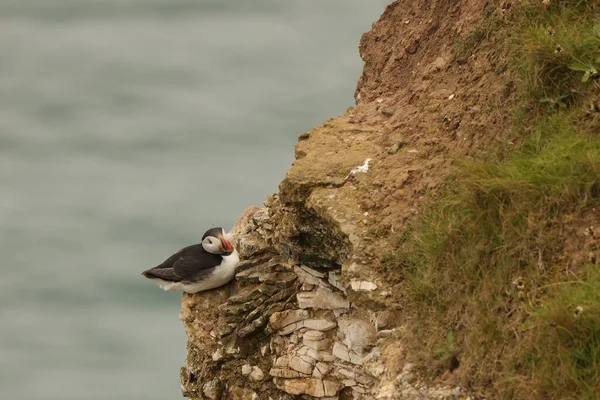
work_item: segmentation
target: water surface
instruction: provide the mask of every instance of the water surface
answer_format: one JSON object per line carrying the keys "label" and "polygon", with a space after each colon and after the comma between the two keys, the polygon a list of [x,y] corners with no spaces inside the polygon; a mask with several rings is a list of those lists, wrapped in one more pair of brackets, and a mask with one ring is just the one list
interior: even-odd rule
{"label": "water surface", "polygon": [[179,369],[185,358],[185,334],[178,318],[180,294],[163,292],[139,276],[140,271],[157,264],[182,246],[197,242],[206,228],[219,224],[229,228],[248,205],[258,204],[278,186],[293,158],[293,148],[297,135],[352,105],[354,88],[362,67],[357,48],[359,37],[377,19],[386,1],[335,0],[251,1],[117,0],[0,0],[0,253],[2,257],[0,288],[0,398],[5,399],[83,400],[180,398]]}

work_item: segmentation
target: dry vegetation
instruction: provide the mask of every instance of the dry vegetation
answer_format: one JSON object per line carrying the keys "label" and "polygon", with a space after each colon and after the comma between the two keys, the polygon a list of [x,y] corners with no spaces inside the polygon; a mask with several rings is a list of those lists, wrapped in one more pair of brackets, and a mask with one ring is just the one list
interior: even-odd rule
{"label": "dry vegetation", "polygon": [[403,234],[394,253],[384,261],[386,270],[394,269],[402,277],[401,294],[409,330],[403,339],[427,367],[423,372],[433,378],[442,376],[488,394],[491,398],[580,399],[600,398],[600,117],[598,101],[600,85],[600,4],[596,1],[551,1],[547,4],[526,2],[512,6],[509,22],[498,25],[491,15],[471,36],[463,38],[462,52],[475,48],[488,35],[501,35],[513,48],[512,67],[520,72],[519,101],[514,113],[512,139],[488,153],[488,159],[463,162],[447,188],[430,200],[430,204]]}

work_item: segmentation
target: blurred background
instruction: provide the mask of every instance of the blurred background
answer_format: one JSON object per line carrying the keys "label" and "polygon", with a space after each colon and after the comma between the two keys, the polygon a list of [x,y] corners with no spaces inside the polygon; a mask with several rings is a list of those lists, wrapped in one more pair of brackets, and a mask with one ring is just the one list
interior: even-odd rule
{"label": "blurred background", "polygon": [[276,188],[293,159],[293,147],[298,134],[353,106],[353,92],[362,67],[357,43],[383,10],[386,0],[228,0],[0,0],[0,301],[0,399],[88,400],[127,399],[180,399],[179,369],[185,362],[186,337],[178,317],[181,293],[164,292],[140,276],[140,271],[156,265],[183,246],[197,243],[207,227],[221,225],[228,229],[247,206],[257,205]]}

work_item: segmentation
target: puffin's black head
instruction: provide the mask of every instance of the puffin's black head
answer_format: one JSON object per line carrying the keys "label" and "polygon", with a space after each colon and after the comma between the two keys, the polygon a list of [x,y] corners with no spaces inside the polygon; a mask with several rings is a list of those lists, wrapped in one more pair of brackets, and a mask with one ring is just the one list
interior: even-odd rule
{"label": "puffin's black head", "polygon": [[202,238],[202,245],[204,249],[208,252],[213,254],[224,255],[228,255],[232,253],[234,249],[230,243],[226,239],[224,230],[220,227],[216,227],[210,229],[206,231]]}

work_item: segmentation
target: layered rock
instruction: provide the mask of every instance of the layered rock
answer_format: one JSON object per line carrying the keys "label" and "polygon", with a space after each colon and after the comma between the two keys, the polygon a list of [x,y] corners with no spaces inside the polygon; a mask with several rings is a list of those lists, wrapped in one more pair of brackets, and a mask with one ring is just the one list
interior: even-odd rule
{"label": "layered rock", "polygon": [[[375,377],[361,366],[365,358],[376,354],[377,314],[354,307],[348,299],[343,285],[339,282],[340,268],[348,252],[343,236],[328,220],[311,225],[319,228],[314,236],[309,228],[297,234],[297,221],[303,217],[296,206],[287,208],[279,200],[278,196],[271,196],[263,209],[250,208],[233,229],[234,242],[242,257],[234,283],[218,290],[196,295],[184,295],[181,314],[188,336],[188,361],[181,374],[184,394],[192,399],[263,398],[284,399],[294,395],[306,398],[369,398]],[[318,242],[322,235],[329,237],[329,243],[337,241],[339,252],[314,250],[310,256],[303,252],[304,240]],[[281,232],[296,232],[295,236],[283,236]],[[316,220],[321,217],[316,212],[312,217]]]}
{"label": "layered rock", "polygon": [[[408,370],[398,378],[392,373],[403,364],[401,348],[390,352],[389,345],[399,323],[398,313],[388,310],[375,311],[377,307],[361,308],[352,302],[350,293],[365,291],[374,297],[377,287],[373,282],[352,280],[342,284],[340,262],[345,268],[349,255],[356,263],[357,255],[352,254],[352,247],[341,247],[342,254],[313,252],[307,263],[301,262],[302,242],[295,242],[296,238],[280,234],[291,229],[281,225],[295,221],[299,206],[287,207],[281,204],[278,196],[270,196],[264,208],[249,208],[233,230],[234,242],[242,257],[234,283],[219,289],[194,295],[183,295],[181,316],[189,338],[187,363],[181,372],[183,394],[191,399],[357,399],[393,399],[400,393],[407,393],[415,398],[429,393],[436,398],[459,398],[460,389],[431,389],[414,382]],[[330,235],[343,243],[341,231],[332,221],[315,223],[319,228],[317,235]],[[313,218],[321,218],[321,214],[312,210],[302,210],[306,213],[314,211]],[[311,235],[311,230],[304,230],[303,235]],[[387,356],[380,355],[384,348]]]}

